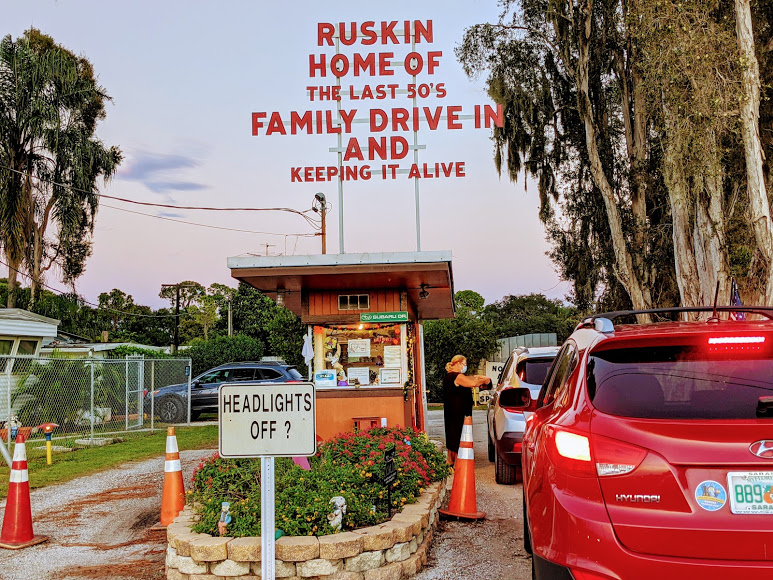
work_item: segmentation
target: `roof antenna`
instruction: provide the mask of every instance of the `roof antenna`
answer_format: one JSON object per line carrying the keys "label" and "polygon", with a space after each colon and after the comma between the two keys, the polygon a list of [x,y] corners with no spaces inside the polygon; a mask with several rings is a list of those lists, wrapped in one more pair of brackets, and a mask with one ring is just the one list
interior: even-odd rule
{"label": "roof antenna", "polygon": [[711,317],[706,322],[718,322],[720,321],[717,315],[717,309],[718,297],[720,286],[719,279],[717,282],[713,307],[713,312]]}

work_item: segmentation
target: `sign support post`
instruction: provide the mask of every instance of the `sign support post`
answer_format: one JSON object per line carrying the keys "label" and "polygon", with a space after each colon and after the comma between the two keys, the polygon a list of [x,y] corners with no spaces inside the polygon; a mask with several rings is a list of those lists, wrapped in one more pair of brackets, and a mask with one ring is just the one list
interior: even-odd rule
{"label": "sign support post", "polygon": [[264,580],[274,580],[276,576],[275,549],[276,536],[275,513],[275,457],[293,457],[310,456],[316,454],[316,394],[313,383],[232,383],[220,385],[218,394],[219,408],[219,439],[218,450],[221,457],[236,457],[259,458],[261,462],[261,576]]}
{"label": "sign support post", "polygon": [[275,493],[274,456],[262,456],[261,462],[261,579],[274,580],[276,572],[275,557]]}

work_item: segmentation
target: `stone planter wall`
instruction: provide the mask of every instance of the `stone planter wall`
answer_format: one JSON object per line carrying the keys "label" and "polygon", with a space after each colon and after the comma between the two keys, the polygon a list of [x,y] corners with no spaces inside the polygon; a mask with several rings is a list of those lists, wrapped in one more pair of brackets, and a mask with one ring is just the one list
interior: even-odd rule
{"label": "stone planter wall", "polygon": [[[451,478],[444,482],[434,483],[420,496],[417,503],[407,505],[389,521],[375,526],[326,536],[282,537],[276,541],[276,578],[326,580],[398,580],[415,575],[426,562],[428,549],[437,523],[437,511],[445,499]],[[192,532],[193,514],[187,506],[167,529],[168,544],[166,560],[166,576],[168,580],[212,580],[225,578],[256,579],[261,577],[261,537],[240,538],[218,537]]]}

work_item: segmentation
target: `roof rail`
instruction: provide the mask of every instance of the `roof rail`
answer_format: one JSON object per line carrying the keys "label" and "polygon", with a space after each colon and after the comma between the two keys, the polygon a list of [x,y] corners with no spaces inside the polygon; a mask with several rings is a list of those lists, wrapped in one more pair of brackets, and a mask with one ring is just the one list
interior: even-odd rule
{"label": "roof rail", "polygon": [[617,311],[595,314],[585,319],[587,321],[602,318],[612,320],[621,316],[643,314],[679,313],[694,312],[714,312],[715,310],[719,312],[741,312],[761,315],[773,321],[773,307],[761,306],[696,306],[694,307],[680,307],[660,308],[636,310],[627,310]]}

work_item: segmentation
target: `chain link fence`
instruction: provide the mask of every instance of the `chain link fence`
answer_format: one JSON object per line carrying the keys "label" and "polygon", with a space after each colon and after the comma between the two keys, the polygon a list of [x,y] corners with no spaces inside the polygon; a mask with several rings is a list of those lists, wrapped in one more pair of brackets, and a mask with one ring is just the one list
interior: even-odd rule
{"label": "chain link fence", "polygon": [[[7,446],[18,429],[28,439],[44,439],[42,424],[53,423],[58,424],[53,433],[55,444],[66,447],[94,445],[98,439],[136,431],[152,430],[158,427],[158,410],[154,408],[154,399],[146,395],[161,387],[169,385],[181,385],[182,395],[186,402],[190,400],[191,359],[187,358],[163,359],[150,359],[139,356],[130,356],[123,359],[18,357],[0,356],[0,437]],[[184,415],[190,424],[189,407]]]}

